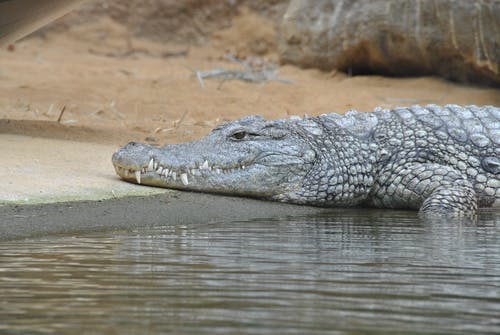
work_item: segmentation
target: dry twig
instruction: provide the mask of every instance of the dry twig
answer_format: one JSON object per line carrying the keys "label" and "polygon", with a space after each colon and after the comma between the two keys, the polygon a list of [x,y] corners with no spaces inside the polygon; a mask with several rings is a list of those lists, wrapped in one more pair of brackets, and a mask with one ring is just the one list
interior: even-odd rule
{"label": "dry twig", "polygon": [[60,123],[62,119],[64,113],[66,109],[66,106],[64,105],[61,110],[61,111],[57,120],[57,123]]}
{"label": "dry twig", "polygon": [[260,66],[256,66],[247,61],[241,60],[232,55],[227,55],[226,58],[231,61],[239,64],[243,66],[245,70],[239,70],[220,68],[204,71],[195,70],[191,69],[199,82],[201,87],[204,88],[204,79],[213,78],[221,79],[222,81],[220,87],[225,81],[232,80],[238,80],[255,83],[260,83],[270,81],[275,81],[288,84],[292,84],[291,80],[280,78],[276,76],[277,70],[275,65],[260,61]]}

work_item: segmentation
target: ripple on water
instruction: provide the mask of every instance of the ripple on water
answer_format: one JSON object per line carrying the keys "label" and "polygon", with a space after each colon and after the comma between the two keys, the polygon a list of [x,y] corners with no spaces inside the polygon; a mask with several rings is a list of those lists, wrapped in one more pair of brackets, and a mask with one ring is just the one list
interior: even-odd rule
{"label": "ripple on water", "polygon": [[173,223],[139,231],[91,234],[75,237],[63,236],[0,243],[0,289],[2,293],[0,333],[59,334],[98,333],[115,334],[150,333],[203,334],[224,333],[265,334],[275,333],[318,334],[407,334],[432,333],[465,334],[475,333],[494,334],[500,331],[500,216],[493,212],[474,225],[458,222],[422,223],[411,213],[392,211],[338,211],[328,216],[273,219],[242,222],[224,222],[184,226]]}

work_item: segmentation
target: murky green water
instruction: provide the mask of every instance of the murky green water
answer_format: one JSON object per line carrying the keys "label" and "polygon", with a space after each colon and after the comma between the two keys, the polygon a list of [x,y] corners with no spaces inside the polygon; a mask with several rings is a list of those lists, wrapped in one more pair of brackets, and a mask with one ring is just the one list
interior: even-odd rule
{"label": "murky green water", "polygon": [[295,218],[181,226],[172,221],[148,230],[52,237],[0,243],[0,334],[352,334],[500,334],[500,214],[487,214],[475,224],[460,222],[423,223],[413,213],[364,211],[340,211],[323,217]]}

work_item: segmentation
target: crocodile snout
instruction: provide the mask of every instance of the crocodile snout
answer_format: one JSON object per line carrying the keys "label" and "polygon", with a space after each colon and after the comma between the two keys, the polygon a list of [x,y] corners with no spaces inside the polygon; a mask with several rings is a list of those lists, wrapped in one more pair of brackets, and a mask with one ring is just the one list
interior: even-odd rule
{"label": "crocodile snout", "polygon": [[135,142],[130,142],[115,152],[112,157],[112,162],[114,166],[136,170],[148,165],[151,156],[156,149],[148,145]]}

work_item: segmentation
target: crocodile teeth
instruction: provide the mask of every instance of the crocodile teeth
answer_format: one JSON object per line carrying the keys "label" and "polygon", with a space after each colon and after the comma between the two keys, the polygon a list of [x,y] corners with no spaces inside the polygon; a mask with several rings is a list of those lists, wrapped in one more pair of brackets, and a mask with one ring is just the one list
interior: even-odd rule
{"label": "crocodile teeth", "polygon": [[150,160],[147,168],[146,171],[154,171],[154,160],[152,157],[151,160]]}
{"label": "crocodile teeth", "polygon": [[146,174],[149,172],[156,172],[157,175],[163,178],[172,178],[175,182],[178,175],[184,187],[185,186],[189,185],[189,175],[196,176],[202,176],[206,174],[201,171],[212,171],[217,174],[231,174],[238,170],[249,168],[242,164],[235,167],[230,167],[226,168],[210,166],[208,161],[206,160],[200,165],[194,168],[190,167],[184,172],[175,172],[174,168],[170,169],[162,165],[158,162],[151,158],[147,166],[135,171],[122,168],[118,169],[117,172],[126,178],[131,177],[135,177],[137,184],[141,184],[142,174]]}
{"label": "crocodile teeth", "polygon": [[181,177],[181,180],[184,185],[188,185],[189,184],[188,179],[188,177],[186,173],[182,173],[180,177]]}

